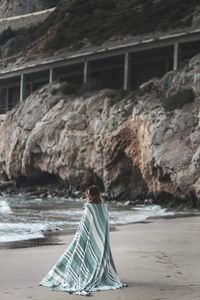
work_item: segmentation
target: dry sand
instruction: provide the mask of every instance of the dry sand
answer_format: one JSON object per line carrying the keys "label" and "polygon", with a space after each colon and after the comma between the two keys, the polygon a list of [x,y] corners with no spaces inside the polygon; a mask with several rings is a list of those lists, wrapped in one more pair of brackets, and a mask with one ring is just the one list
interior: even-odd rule
{"label": "dry sand", "polygon": [[[111,246],[116,266],[119,274],[122,281],[128,283],[129,287],[118,290],[99,292],[94,293],[91,299],[134,300],[162,300],[166,299],[177,300],[200,300],[200,216],[197,217],[190,217],[167,219],[155,219],[145,223],[141,223],[122,226],[118,226],[116,231],[111,232]],[[83,299],[83,296],[73,296],[63,292],[52,292],[49,288],[38,286],[38,283],[49,270],[64,251],[74,236],[71,235],[61,237],[64,244],[53,246],[44,246],[32,248],[16,249],[8,249],[0,250],[0,300],[25,300],[29,299],[36,300]]]}

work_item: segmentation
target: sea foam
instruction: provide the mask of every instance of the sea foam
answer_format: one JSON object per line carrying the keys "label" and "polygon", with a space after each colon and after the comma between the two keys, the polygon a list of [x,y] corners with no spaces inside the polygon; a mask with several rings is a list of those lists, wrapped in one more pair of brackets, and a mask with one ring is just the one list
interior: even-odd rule
{"label": "sea foam", "polygon": [[12,213],[12,211],[9,205],[6,201],[2,200],[1,202],[0,200],[0,214],[8,214]]}
{"label": "sea foam", "polygon": [[148,206],[142,205],[141,206],[135,207],[129,210],[113,211],[110,212],[110,222],[112,225],[134,223],[144,221],[149,218],[151,217],[155,217],[172,216],[176,213],[168,211],[166,210],[168,209],[162,208],[158,205],[152,205]]}

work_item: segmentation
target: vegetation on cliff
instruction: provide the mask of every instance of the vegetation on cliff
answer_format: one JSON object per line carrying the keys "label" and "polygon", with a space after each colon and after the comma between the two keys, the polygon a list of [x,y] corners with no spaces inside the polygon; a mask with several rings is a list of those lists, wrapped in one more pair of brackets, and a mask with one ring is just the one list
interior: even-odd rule
{"label": "vegetation on cliff", "polygon": [[184,105],[188,103],[192,103],[194,101],[195,97],[195,96],[194,92],[192,88],[188,88],[190,89],[184,89],[174,94],[164,98],[163,105],[166,111],[172,111],[175,109],[181,109]]}
{"label": "vegetation on cliff", "polygon": [[[61,2],[53,13],[47,18],[45,22],[31,29],[25,30],[21,30],[12,34],[12,39],[8,55],[13,55],[19,52],[29,50],[45,54],[49,54],[53,51],[68,47],[72,50],[81,48],[86,44],[98,45],[115,36],[134,35],[143,34],[158,31],[167,31],[171,29],[188,27],[192,25],[193,15],[199,4],[199,0],[171,0],[165,1],[145,0],[137,0],[133,1],[127,0],[90,0],[86,1],[80,0],[67,0]],[[6,42],[4,33],[4,38],[0,37],[0,43]],[[9,34],[6,39],[9,40]],[[27,45],[26,49],[23,45]],[[33,45],[37,40],[38,42]]]}

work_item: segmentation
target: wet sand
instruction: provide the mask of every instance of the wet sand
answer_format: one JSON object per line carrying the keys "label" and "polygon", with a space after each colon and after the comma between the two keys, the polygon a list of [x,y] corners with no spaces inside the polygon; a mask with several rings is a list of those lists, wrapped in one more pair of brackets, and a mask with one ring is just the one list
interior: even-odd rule
{"label": "wet sand", "polygon": [[[121,226],[118,226],[115,231],[111,231],[111,246],[116,266],[120,277],[122,281],[128,283],[128,287],[124,289],[100,292],[94,293],[91,299],[134,300],[162,300],[166,299],[175,300],[200,300],[200,216],[189,217],[166,219],[154,219],[147,222]],[[30,299],[35,300],[84,299],[83,296],[73,296],[63,292],[52,292],[49,288],[38,286],[39,282],[63,253],[73,238],[73,235],[59,236],[61,244],[36,247],[11,249],[0,249],[0,300],[25,300]]]}

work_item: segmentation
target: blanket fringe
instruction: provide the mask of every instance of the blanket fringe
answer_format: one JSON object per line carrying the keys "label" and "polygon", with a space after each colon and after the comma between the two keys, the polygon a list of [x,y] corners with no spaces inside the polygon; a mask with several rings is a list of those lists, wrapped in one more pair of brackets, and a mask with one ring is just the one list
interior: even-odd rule
{"label": "blanket fringe", "polygon": [[73,294],[77,295],[88,296],[92,296],[92,293],[91,292],[83,291],[85,290],[81,291],[77,291]]}

